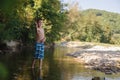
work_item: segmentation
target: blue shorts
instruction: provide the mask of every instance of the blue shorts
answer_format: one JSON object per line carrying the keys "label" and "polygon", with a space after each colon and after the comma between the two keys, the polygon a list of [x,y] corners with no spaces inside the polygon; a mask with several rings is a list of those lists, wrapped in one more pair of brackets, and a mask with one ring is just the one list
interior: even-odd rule
{"label": "blue shorts", "polygon": [[36,43],[35,46],[35,53],[34,58],[37,59],[44,59],[44,43]]}

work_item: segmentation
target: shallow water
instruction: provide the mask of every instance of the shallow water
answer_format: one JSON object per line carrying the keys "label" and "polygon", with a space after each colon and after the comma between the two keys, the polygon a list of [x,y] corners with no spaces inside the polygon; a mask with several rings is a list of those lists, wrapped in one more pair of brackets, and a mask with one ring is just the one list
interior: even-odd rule
{"label": "shallow water", "polygon": [[[0,66],[1,66],[5,67],[3,72],[0,74],[4,74],[0,77],[2,77],[0,80],[41,80],[39,79],[46,80],[91,80],[93,76],[94,77],[98,77],[103,78],[105,77],[105,80],[120,80],[120,73],[111,75],[107,75],[101,72],[84,68],[84,66],[79,64],[80,63],[75,62],[73,58],[66,56],[67,53],[69,53],[73,52],[77,50],[77,48],[71,48],[59,47],[55,47],[57,48],[45,49],[45,58],[43,62],[43,69],[41,70],[38,69],[38,63],[37,61],[35,69],[31,69],[32,58],[33,56],[34,50],[29,48],[24,48],[21,52],[17,53],[11,54],[0,55]],[[5,73],[6,71],[6,75]]]}

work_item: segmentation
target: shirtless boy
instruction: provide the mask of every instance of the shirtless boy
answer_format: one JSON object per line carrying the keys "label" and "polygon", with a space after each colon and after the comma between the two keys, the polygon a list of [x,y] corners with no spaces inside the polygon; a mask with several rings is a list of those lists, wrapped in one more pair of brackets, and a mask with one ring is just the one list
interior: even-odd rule
{"label": "shirtless boy", "polygon": [[42,27],[42,21],[39,17],[39,20],[38,18],[35,24],[36,24],[36,40],[35,49],[35,53],[32,65],[32,67],[33,69],[36,62],[36,59],[40,60],[39,61],[39,69],[43,68],[42,67],[42,61],[44,58],[44,46],[45,38],[44,29]]}

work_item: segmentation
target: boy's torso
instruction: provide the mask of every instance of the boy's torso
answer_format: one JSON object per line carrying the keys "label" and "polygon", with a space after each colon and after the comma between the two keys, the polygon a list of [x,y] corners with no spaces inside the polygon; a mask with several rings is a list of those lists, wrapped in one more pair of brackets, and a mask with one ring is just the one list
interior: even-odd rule
{"label": "boy's torso", "polygon": [[36,39],[37,42],[41,42],[44,38],[45,37],[44,34],[44,29],[42,28],[37,28]]}

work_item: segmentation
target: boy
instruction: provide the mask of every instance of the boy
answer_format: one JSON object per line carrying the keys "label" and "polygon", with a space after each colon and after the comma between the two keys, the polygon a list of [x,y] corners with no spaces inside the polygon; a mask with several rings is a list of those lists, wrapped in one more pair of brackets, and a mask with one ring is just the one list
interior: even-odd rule
{"label": "boy", "polygon": [[36,22],[35,21],[36,27],[36,40],[35,53],[32,65],[32,67],[33,69],[36,61],[36,59],[39,59],[39,69],[42,69],[42,61],[44,58],[44,46],[45,38],[44,29],[42,27],[42,19],[38,18]]}

